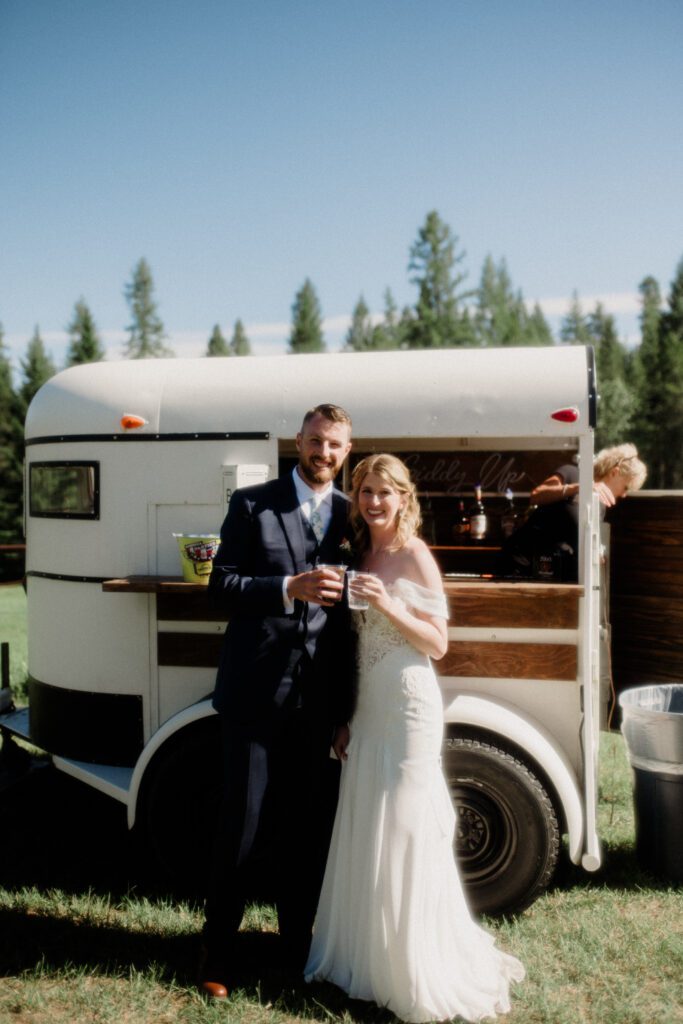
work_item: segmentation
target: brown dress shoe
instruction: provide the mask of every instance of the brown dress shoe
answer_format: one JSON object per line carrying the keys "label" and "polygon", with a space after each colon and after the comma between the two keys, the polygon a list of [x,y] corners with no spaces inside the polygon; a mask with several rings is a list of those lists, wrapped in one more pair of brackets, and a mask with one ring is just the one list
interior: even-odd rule
{"label": "brown dress shoe", "polygon": [[228,998],[228,991],[223,981],[213,980],[220,977],[223,972],[215,967],[215,965],[210,961],[209,952],[206,946],[202,945],[200,953],[197,975],[197,986],[200,994],[211,1000],[224,999]]}
{"label": "brown dress shoe", "polygon": [[212,1000],[224,999],[228,999],[228,990],[222,983],[208,980],[203,980],[198,983],[199,993],[205,997]]}

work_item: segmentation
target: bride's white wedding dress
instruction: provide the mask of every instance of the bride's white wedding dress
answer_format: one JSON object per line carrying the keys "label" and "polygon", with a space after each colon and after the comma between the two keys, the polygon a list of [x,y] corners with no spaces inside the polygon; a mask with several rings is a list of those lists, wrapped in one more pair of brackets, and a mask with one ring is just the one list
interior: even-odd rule
{"label": "bride's white wedding dress", "polygon": [[[455,816],[441,767],[443,712],[439,686],[429,660],[409,644],[385,616],[371,607],[366,613],[353,613],[359,636],[359,689],[347,759],[343,766],[340,799],[306,972],[306,980],[330,980],[354,998],[374,1001],[408,1022],[443,1020],[458,1016],[473,1022],[509,1010],[509,983],[523,979],[525,969],[517,959],[495,948],[492,938],[471,919],[452,851]],[[386,589],[410,608],[447,617],[445,597],[408,580],[400,579]]]}

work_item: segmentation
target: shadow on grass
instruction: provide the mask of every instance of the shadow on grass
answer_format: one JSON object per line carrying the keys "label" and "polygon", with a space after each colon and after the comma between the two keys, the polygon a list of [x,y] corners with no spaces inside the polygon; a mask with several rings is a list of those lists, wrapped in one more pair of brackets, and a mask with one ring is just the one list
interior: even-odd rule
{"label": "shadow on grass", "polygon": [[667,891],[672,885],[671,881],[658,877],[641,867],[637,860],[635,847],[631,844],[623,844],[617,845],[604,843],[601,867],[595,872],[588,872],[581,867],[571,863],[567,852],[564,848],[553,880],[548,890],[549,894],[566,891],[605,889],[624,892],[646,890],[652,891]]}
{"label": "shadow on grass", "polygon": [[[89,892],[115,902],[128,895],[155,900],[173,899],[173,894],[157,877],[126,827],[124,806],[47,765],[0,795],[1,838],[0,843],[0,885],[8,895],[29,886],[43,892],[58,890],[78,897]],[[154,963],[160,980],[193,987],[199,937],[193,934],[176,936],[126,930],[114,923],[45,915],[11,907],[11,897],[0,912],[0,974],[9,976],[32,970],[44,963],[48,969],[74,967],[102,974],[126,974],[132,968],[144,972]],[[301,979],[278,968],[279,941],[276,934],[249,932],[240,935],[240,955],[233,983],[249,1000],[276,1005],[282,1011],[324,1021],[348,1011],[354,1020],[383,1024],[394,1017],[369,1004],[349,1000],[331,984],[305,985]],[[616,890],[665,889],[670,886],[639,868],[632,846],[606,846],[603,867],[593,875],[571,864],[565,851],[549,895],[569,890],[604,888]]]}
{"label": "shadow on grass", "polygon": [[102,895],[120,896],[139,883],[152,895],[154,884],[132,835],[128,832],[123,805],[45,764],[0,794],[0,819],[3,825],[0,852],[0,884],[8,891],[32,886],[41,889],[61,889],[67,893],[80,894],[89,890]]}
{"label": "shadow on grass", "polygon": [[[196,935],[168,936],[134,932],[113,926],[0,909],[0,976],[11,977],[40,968],[48,972],[75,968],[97,976],[127,976],[132,969],[143,974],[153,966],[155,979],[160,982],[194,989],[198,946]],[[370,1004],[349,1000],[341,991],[328,984],[306,984],[301,976],[279,967],[280,944],[278,935],[262,932],[241,932],[237,946],[237,959],[227,980],[234,996],[262,1004],[270,1004],[295,1016],[324,1020],[343,1015],[344,1010],[352,1010],[353,1021],[378,1023],[394,1021],[393,1015]]]}
{"label": "shadow on grass", "polygon": [[[66,898],[91,893],[96,897],[110,898],[113,906],[123,897],[172,900],[175,894],[156,878],[135,838],[127,830],[123,806],[46,764],[0,795],[0,820],[3,824],[0,846],[0,888],[6,895],[4,908],[0,908],[0,976],[11,977],[43,967],[50,972],[72,967],[101,975],[125,975],[132,969],[144,972],[154,965],[157,979],[193,988],[199,947],[199,934],[170,935],[137,932],[100,920],[77,919],[11,907],[11,894],[29,887],[43,893],[58,889]],[[305,984],[300,976],[281,969],[279,936],[262,931],[240,933],[231,984],[249,1000],[276,1005],[283,1012],[323,1021],[352,1010],[353,1020],[378,1024],[394,1020],[392,1015],[370,1004],[352,1001],[330,984]],[[97,908],[98,918],[107,915]]]}

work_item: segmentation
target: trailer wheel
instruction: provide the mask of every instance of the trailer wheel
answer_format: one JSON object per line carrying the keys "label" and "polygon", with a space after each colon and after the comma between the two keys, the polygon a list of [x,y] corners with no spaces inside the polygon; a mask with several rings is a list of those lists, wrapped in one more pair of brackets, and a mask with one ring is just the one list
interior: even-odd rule
{"label": "trailer wheel", "polygon": [[147,848],[155,865],[161,872],[164,879],[178,891],[189,896],[201,896],[209,868],[215,829],[221,808],[223,771],[218,716],[213,716],[194,724],[168,743],[168,749],[162,749],[150,766],[150,775],[143,792],[140,824]]}
{"label": "trailer wheel", "polygon": [[466,738],[448,737],[445,744],[444,767],[457,816],[454,850],[472,908],[478,913],[499,914],[518,911],[527,906],[546,889],[554,873],[559,851],[559,827],[554,807],[543,785],[528,767],[511,754],[490,744]]}

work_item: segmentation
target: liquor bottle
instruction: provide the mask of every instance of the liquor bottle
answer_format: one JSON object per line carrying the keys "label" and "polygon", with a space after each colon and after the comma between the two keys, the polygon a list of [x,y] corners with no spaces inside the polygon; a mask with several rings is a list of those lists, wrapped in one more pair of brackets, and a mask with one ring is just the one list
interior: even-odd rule
{"label": "liquor bottle", "polygon": [[558,546],[541,548],[532,555],[532,572],[533,578],[546,582],[557,582],[562,580],[562,555]]}
{"label": "liquor bottle", "polygon": [[485,541],[488,533],[488,519],[481,495],[481,484],[475,485],[475,500],[470,509],[469,517],[470,525],[470,540],[475,543],[481,543]]}
{"label": "liquor bottle", "polygon": [[506,539],[510,537],[517,527],[518,523],[518,517],[514,505],[514,498],[512,490],[509,487],[505,492],[505,496],[507,504],[501,517],[501,531],[504,538]]}
{"label": "liquor bottle", "polygon": [[468,515],[465,510],[464,501],[460,500],[458,504],[458,513],[452,528],[453,537],[458,544],[466,544],[469,538],[470,528],[470,520]]}

